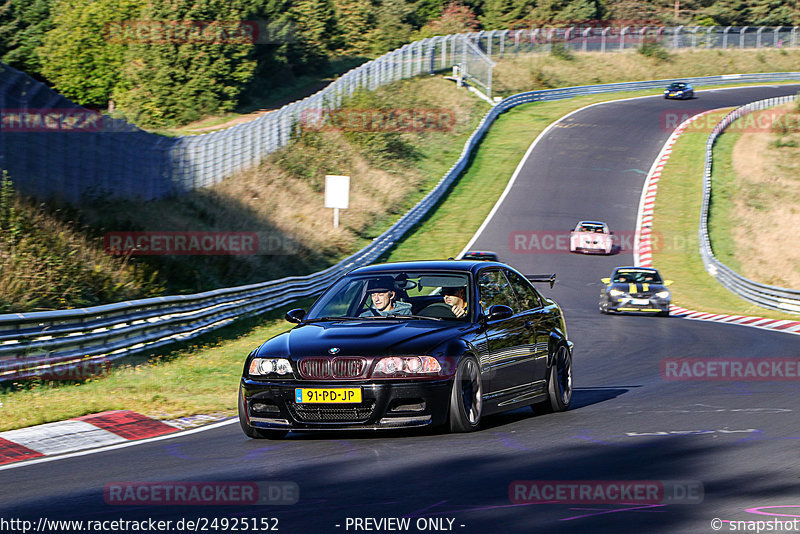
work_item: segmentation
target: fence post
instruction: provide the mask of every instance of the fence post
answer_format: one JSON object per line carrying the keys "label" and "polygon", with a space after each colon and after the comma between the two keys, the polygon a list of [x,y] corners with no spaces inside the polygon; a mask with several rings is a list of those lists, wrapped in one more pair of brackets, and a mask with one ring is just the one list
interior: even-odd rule
{"label": "fence post", "polygon": [[702,27],[698,26],[695,26],[692,31],[692,40],[691,51],[695,51],[696,47],[697,33],[700,29]]}
{"label": "fence post", "polygon": [[783,26],[779,26],[775,28],[774,32],[773,43],[773,47],[778,49],[779,45],[779,33],[783,28]]}
{"label": "fence post", "polygon": [[716,26],[709,26],[706,32],[706,49],[710,49],[711,47],[711,37],[710,37],[712,29],[716,28]]}
{"label": "fence post", "polygon": [[685,27],[681,25],[675,28],[673,36],[673,51],[677,51],[679,47],[679,40],[680,32]]}
{"label": "fence post", "polygon": [[792,30],[791,37],[791,47],[793,48],[798,45],[797,44],[797,32],[799,27],[800,29],[800,26],[794,26]]}
{"label": "fence post", "polygon": [[762,34],[765,28],[765,27],[762,26],[758,28],[757,33],[756,45],[756,49],[760,49],[761,48],[762,38]]}
{"label": "fence post", "polygon": [[749,27],[750,26],[745,26],[740,29],[740,44],[739,48],[742,49],[744,48],[744,39],[746,32]]}
{"label": "fence post", "polygon": [[731,29],[730,25],[723,30],[723,35],[722,48],[726,50],[727,50],[728,34]]}

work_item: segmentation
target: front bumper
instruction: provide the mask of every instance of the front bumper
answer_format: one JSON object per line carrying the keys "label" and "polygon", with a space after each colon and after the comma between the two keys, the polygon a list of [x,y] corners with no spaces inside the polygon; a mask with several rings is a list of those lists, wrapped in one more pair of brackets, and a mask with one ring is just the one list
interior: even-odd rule
{"label": "front bumper", "polygon": [[572,253],[573,252],[588,254],[609,254],[611,250],[607,250],[603,245],[599,245],[595,246],[591,245],[589,246],[577,246],[572,249]]}
{"label": "front bumper", "polygon": [[[343,381],[260,381],[242,377],[241,384],[249,425],[256,428],[269,429],[300,430],[389,429],[443,425],[447,419],[452,379],[436,380],[373,381],[369,382]],[[295,388],[344,388],[360,387],[362,394],[362,402],[355,404],[303,404],[295,402]]]}
{"label": "front bumper", "polygon": [[601,308],[605,303],[605,310],[609,312],[628,313],[643,313],[647,314],[656,313],[665,314],[669,312],[670,300],[656,297],[644,298],[621,297],[617,298],[611,297],[605,297],[605,301],[601,299]]}

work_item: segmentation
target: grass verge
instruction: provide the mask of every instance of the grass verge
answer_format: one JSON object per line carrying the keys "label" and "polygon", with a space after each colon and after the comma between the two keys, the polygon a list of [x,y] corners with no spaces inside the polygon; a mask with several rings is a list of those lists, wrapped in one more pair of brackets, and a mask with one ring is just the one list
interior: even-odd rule
{"label": "grass verge", "polygon": [[[686,308],[713,313],[762,316],[768,318],[797,320],[798,316],[777,312],[751,304],[728,291],[706,272],[699,253],[698,234],[699,215],[702,203],[702,177],[705,160],[705,148],[708,132],[701,128],[696,131],[688,130],[676,142],[669,160],[662,172],[659,182],[653,222],[653,232],[662,235],[664,246],[653,254],[653,263],[665,277],[675,281],[671,287],[673,303]],[[723,219],[730,213],[730,209],[716,205],[714,212],[714,232],[713,239],[715,250],[728,238],[730,222]],[[729,194],[730,190],[724,186],[712,192],[712,204]],[[705,124],[716,124],[729,110],[711,113]],[[723,173],[724,165],[718,171]]]}

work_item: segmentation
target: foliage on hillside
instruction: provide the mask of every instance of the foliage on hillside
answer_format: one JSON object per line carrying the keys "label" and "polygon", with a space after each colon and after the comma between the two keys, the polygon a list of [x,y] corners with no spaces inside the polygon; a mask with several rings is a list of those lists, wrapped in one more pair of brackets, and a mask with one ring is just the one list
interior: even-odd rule
{"label": "foliage on hillside", "polygon": [[[80,104],[102,109],[114,102],[118,111],[141,126],[163,127],[186,123],[198,117],[228,111],[247,102],[265,101],[270,93],[300,77],[321,73],[332,58],[375,56],[422,37],[480,29],[502,29],[546,24],[568,26],[594,21],[617,26],[630,24],[773,25],[800,25],[800,6],[792,0],[683,0],[676,18],[672,0],[403,0],[115,0],[8,0],[0,9],[0,59],[54,85],[55,89]],[[160,21],[165,29],[206,21],[264,21],[263,42],[185,42],[168,36],[152,21]],[[131,32],[133,39],[114,40],[112,27],[126,26],[148,30],[141,33]]]}
{"label": "foliage on hillside", "polygon": [[82,307],[141,297],[156,296],[164,289],[156,280],[157,274],[147,266],[130,264],[126,259],[116,259],[103,253],[102,242],[87,236],[85,230],[67,222],[69,214],[44,205],[38,205],[15,194],[12,182],[4,172],[0,186],[0,311],[11,312],[44,309]]}
{"label": "foliage on hillside", "polygon": [[[332,121],[322,128],[307,127],[290,145],[266,158],[259,167],[245,171],[215,186],[174,198],[145,202],[95,199],[78,210],[41,206],[6,191],[0,213],[0,312],[83,306],[162,294],[191,293],[309,273],[326,267],[361,248],[421,198],[456,159],[463,144],[489,106],[440,77],[402,81],[374,92],[356,94],[342,112],[353,116],[390,117],[394,110],[444,110],[442,122],[425,131],[340,131]],[[256,234],[258,246],[255,255],[195,255],[111,256],[104,250],[104,236],[128,232],[209,232],[245,232]],[[325,174],[351,175],[350,208],[341,212],[340,228],[334,230],[332,210],[323,209]]]}

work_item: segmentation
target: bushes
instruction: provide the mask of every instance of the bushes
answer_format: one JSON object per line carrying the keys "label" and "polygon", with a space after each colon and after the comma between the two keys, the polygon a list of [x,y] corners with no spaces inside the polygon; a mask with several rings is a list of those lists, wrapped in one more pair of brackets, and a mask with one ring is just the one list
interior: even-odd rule
{"label": "bushes", "polygon": [[551,55],[559,59],[567,61],[571,61],[575,59],[575,54],[568,48],[564,42],[557,41],[552,43],[550,51]]}
{"label": "bushes", "polygon": [[659,61],[667,61],[671,59],[671,56],[664,46],[659,42],[645,40],[637,50],[638,53],[647,57],[653,58]]}
{"label": "bushes", "polygon": [[92,239],[82,235],[75,227],[58,220],[65,213],[57,211],[51,212],[16,194],[12,182],[4,171],[0,186],[0,288],[0,313],[52,308],[69,308],[92,305],[121,300],[158,295],[163,289],[154,281],[156,274],[146,269],[129,265],[126,259],[109,256],[103,252],[97,238]]}

